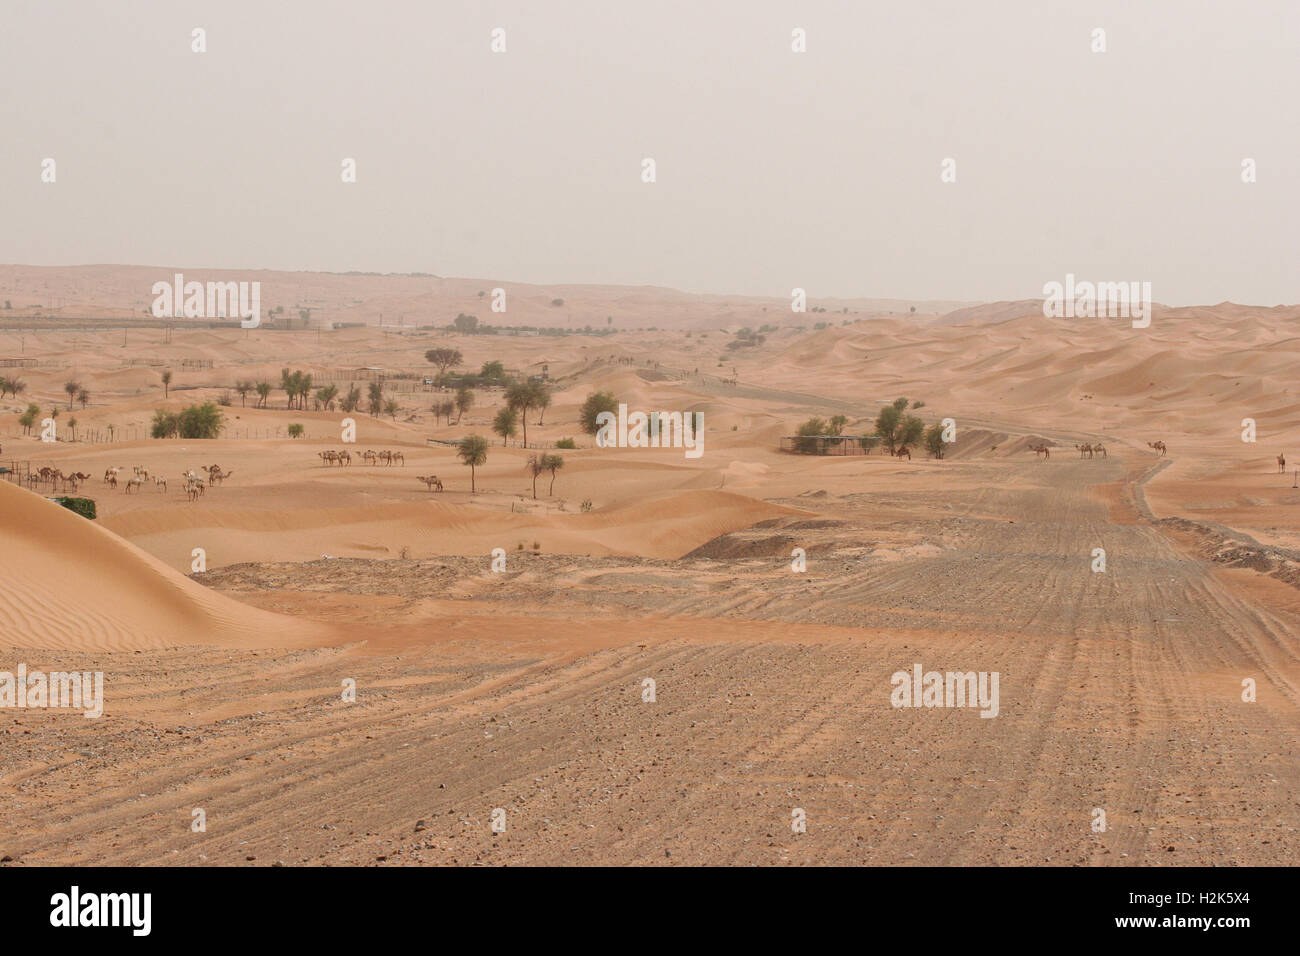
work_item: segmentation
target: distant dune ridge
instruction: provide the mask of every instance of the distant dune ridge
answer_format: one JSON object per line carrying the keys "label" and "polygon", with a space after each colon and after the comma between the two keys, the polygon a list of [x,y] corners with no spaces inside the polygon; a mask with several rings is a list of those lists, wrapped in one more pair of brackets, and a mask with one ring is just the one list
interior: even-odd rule
{"label": "distant dune ridge", "polygon": [[197,644],[239,646],[302,646],[329,637],[329,628],[316,628],[301,621],[258,610],[196,584],[132,544],[71,511],[7,481],[0,481],[0,536],[6,544],[0,551],[0,643],[10,646],[109,651]]}
{"label": "distant dune ridge", "polygon": [[[838,322],[851,315],[920,314],[938,314],[972,304],[962,301],[819,297],[816,289],[807,289],[808,312],[792,313],[790,298],[723,294],[701,294],[660,287],[556,283],[541,285],[496,278],[451,278],[432,275],[291,272],[171,266],[94,265],[55,267],[0,265],[0,304],[9,299],[13,309],[0,314],[0,319],[40,314],[71,318],[143,318],[153,302],[152,285],[181,273],[192,281],[260,281],[264,317],[279,306],[286,310],[277,320],[300,328],[299,308],[311,309],[310,323],[360,323],[386,326],[447,325],[462,311],[493,325],[528,325],[549,328],[607,327],[611,327],[710,328],[768,320],[778,324]],[[507,312],[491,312],[492,289],[505,288]]]}

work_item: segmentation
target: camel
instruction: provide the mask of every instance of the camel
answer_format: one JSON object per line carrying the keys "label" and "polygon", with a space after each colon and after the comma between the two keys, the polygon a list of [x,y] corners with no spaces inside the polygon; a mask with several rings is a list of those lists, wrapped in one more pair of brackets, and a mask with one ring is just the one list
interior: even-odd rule
{"label": "camel", "polygon": [[138,489],[142,487],[145,483],[145,479],[138,475],[136,475],[129,479],[124,490],[125,493],[129,494],[133,488]]}
{"label": "camel", "polygon": [[905,446],[901,446],[893,452],[893,456],[901,458],[906,457],[910,462],[911,458],[910,449]]}
{"label": "camel", "polygon": [[1108,457],[1105,446],[1099,443],[1092,446],[1093,454],[1100,453],[1104,459]]}
{"label": "camel", "polygon": [[107,476],[106,480],[108,483],[110,488],[116,489],[118,483],[116,474],[111,474]]}
{"label": "camel", "polygon": [[1278,470],[1280,474],[1285,472],[1286,462],[1284,454],[1282,453],[1277,456]]}
{"label": "camel", "polygon": [[1165,444],[1161,439],[1155,442],[1148,442],[1147,446],[1157,451],[1159,455],[1165,455],[1167,451],[1167,448]]}
{"label": "camel", "polygon": [[[106,469],[103,480],[105,483],[109,483],[111,478],[116,479],[114,478],[122,471],[121,467],[111,467],[113,468]],[[112,482],[115,486],[115,480]]]}
{"label": "camel", "polygon": [[1036,453],[1044,456],[1044,460],[1050,459],[1050,450],[1048,446],[1044,444],[1037,445],[1029,445],[1028,448]]}
{"label": "camel", "polygon": [[399,463],[404,467],[405,462],[403,453],[399,451],[395,452],[390,452],[388,463],[390,465]]}
{"label": "camel", "polygon": [[443,484],[435,474],[430,476],[417,476],[417,480],[424,482],[430,491],[435,489],[439,492],[444,491]]}
{"label": "camel", "polygon": [[336,454],[341,466],[350,466],[352,461],[351,454],[345,450]]}
{"label": "camel", "polygon": [[199,496],[205,494],[205,484],[200,480],[197,479],[187,485],[186,492],[190,501],[196,501]]}
{"label": "camel", "polygon": [[360,454],[361,459],[372,465],[376,465],[380,455],[373,450],[368,449]]}
{"label": "camel", "polygon": [[1074,446],[1079,450],[1081,459],[1086,457],[1090,459],[1093,455],[1093,448],[1091,444],[1077,445]]}
{"label": "camel", "polygon": [[332,465],[338,460],[338,453],[332,450],[318,452],[318,455],[327,466]]}
{"label": "camel", "polygon": [[233,474],[233,471],[229,472],[223,472],[219,469],[212,471],[209,475],[209,484],[215,485],[220,484],[227,478]]}
{"label": "camel", "polygon": [[166,492],[167,488],[167,481],[162,475],[156,475],[153,479],[156,487],[158,487],[161,491]]}

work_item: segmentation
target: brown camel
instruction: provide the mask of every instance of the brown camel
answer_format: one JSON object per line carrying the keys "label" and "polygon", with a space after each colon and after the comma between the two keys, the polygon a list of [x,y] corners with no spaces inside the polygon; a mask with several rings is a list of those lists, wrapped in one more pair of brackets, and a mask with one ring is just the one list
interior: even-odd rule
{"label": "brown camel", "polygon": [[1159,455],[1165,455],[1167,451],[1167,448],[1165,444],[1161,439],[1155,442],[1148,442],[1148,448],[1149,447],[1157,451]]}
{"label": "brown camel", "polygon": [[1280,453],[1277,457],[1278,470],[1280,474],[1285,472],[1286,464],[1284,453]]}
{"label": "brown camel", "polygon": [[1050,459],[1050,448],[1045,444],[1040,444],[1036,445],[1029,445],[1028,448],[1037,454],[1041,454],[1044,458],[1046,460]]}
{"label": "brown camel", "polygon": [[435,474],[431,476],[417,476],[417,480],[424,482],[431,492],[435,489],[439,492],[444,491],[443,484]]}
{"label": "brown camel", "polygon": [[1076,444],[1075,446],[1080,452],[1081,459],[1086,457],[1090,459],[1093,455],[1093,448],[1091,444],[1080,445]]}
{"label": "brown camel", "polygon": [[1093,453],[1095,454],[1100,453],[1104,459],[1105,458],[1108,457],[1106,449],[1104,445],[1098,443],[1093,446]]}

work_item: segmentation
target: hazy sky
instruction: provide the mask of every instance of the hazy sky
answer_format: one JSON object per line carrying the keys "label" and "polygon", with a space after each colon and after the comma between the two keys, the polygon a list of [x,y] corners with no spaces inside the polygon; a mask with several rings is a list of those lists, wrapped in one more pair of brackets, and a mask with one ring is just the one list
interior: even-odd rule
{"label": "hazy sky", "polygon": [[[54,265],[96,263],[323,270],[413,271],[522,281],[651,284],[708,292],[786,295],[798,285],[814,296],[997,299],[1037,296],[1048,279],[1147,280],[1165,303],[1296,303],[1300,244],[1300,2],[1167,0],[976,2],[765,0],[286,1],[282,0],[0,0],[0,262]],[[356,158],[358,182],[340,182],[343,157]],[[207,53],[190,52],[193,28],[207,29]],[[492,28],[505,28],[507,53],[490,51]],[[655,158],[658,182],[641,182],[642,158]],[[939,181],[943,158],[956,159],[957,182]],[[791,52],[793,28],[807,30],[807,53]],[[44,158],[56,159],[57,183],[40,182]],[[1091,53],[1093,28],[1105,29],[1107,53]],[[1256,160],[1258,182],[1242,183],[1241,161]]]}

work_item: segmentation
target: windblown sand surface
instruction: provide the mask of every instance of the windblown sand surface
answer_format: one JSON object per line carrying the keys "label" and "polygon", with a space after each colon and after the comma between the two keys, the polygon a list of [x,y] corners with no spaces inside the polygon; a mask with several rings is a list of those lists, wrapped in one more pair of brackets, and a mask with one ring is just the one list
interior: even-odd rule
{"label": "windblown sand surface", "polygon": [[[0,711],[7,813],[0,815],[0,854],[17,863],[763,863],[1296,864],[1300,709],[1300,496],[1289,473],[1300,460],[1300,402],[1292,395],[1297,308],[1159,309],[1151,327],[1049,320],[1006,302],[958,313],[876,318],[814,331],[779,328],[758,349],[725,350],[728,335],[697,316],[674,330],[527,339],[358,328],[335,331],[131,330],[0,331],[0,353],[55,363],[19,370],[28,391],[0,401],[1,459],[84,471],[101,517],[90,523],[31,492],[0,481],[2,668],[104,670],[105,717],[40,709]],[[446,397],[414,383],[395,418],[358,414],[357,450],[402,450],[405,465],[326,466],[317,452],[339,447],[340,412],[247,408],[234,395],[224,439],[201,442],[144,438],[153,411],[216,398],[240,379],[366,365],[419,371],[427,348],[460,348],[470,369],[495,358],[528,375],[547,364],[555,399],[529,441],[576,437],[555,480],[526,474],[527,448],[494,446],[474,481],[444,440],[487,433],[502,396],[486,391],[458,425],[435,420],[429,405]],[[925,402],[916,415],[957,420],[958,440],[944,460],[782,455],[778,440],[811,416],[847,415],[846,434],[866,433],[880,404],[902,394]],[[680,449],[599,449],[576,427],[578,405],[594,389],[609,389],[633,408],[703,412],[705,455],[689,460]],[[891,707],[891,673],[924,669],[1000,672],[1000,712]],[[82,439],[49,445],[21,435],[15,419],[28,400],[77,418]],[[128,494],[100,481],[106,468],[142,465],[170,482]],[[232,476],[191,503],[182,492],[181,472],[216,462]],[[176,371],[167,399],[156,368],[126,362],[158,357]],[[62,384],[79,379],[92,399],[70,410]],[[1074,444],[1104,442],[1109,455],[1081,460]],[[205,550],[208,571],[190,576],[193,548]],[[1258,442],[1241,442],[1244,417],[1257,420]],[[434,473],[447,489],[432,493],[414,476]],[[655,313],[654,291],[635,290],[647,317]],[[568,287],[574,308],[606,308]],[[807,812],[807,833],[791,832],[793,809]],[[1106,573],[1090,570],[1095,548],[1106,549]],[[191,831],[193,809],[206,810],[207,831]],[[181,358],[212,360],[212,368],[182,370]],[[807,571],[791,570],[795,548],[807,553]],[[1245,678],[1257,684],[1256,702],[1241,700]]]}

